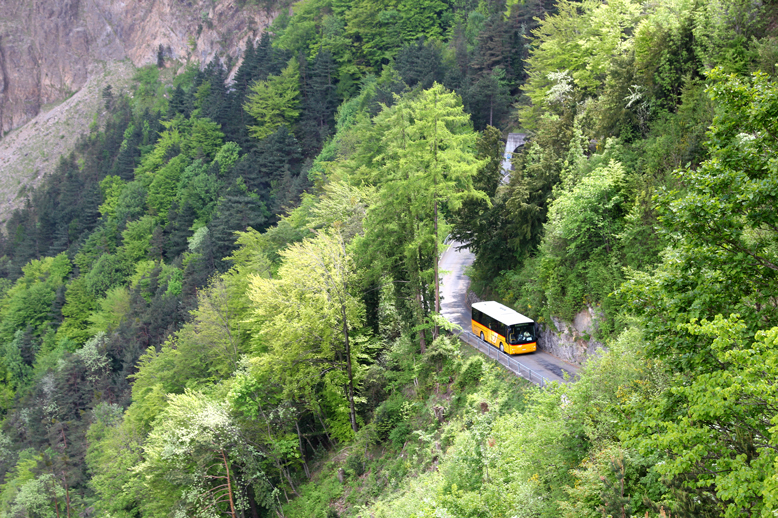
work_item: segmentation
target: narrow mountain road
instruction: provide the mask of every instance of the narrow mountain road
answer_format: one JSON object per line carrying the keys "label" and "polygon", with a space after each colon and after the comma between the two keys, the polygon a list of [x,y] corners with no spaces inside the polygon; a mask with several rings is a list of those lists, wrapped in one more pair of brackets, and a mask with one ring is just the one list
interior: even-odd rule
{"label": "narrow mountain road", "polygon": [[578,368],[548,353],[540,351],[528,354],[509,356],[472,334],[470,322],[470,310],[467,301],[467,292],[470,281],[464,270],[474,262],[474,255],[468,250],[457,251],[456,247],[461,245],[454,241],[441,257],[439,264],[441,275],[441,313],[451,322],[463,328],[458,332],[461,339],[498,361],[512,371],[539,385],[554,381],[565,382],[565,377],[572,379],[578,370]]}

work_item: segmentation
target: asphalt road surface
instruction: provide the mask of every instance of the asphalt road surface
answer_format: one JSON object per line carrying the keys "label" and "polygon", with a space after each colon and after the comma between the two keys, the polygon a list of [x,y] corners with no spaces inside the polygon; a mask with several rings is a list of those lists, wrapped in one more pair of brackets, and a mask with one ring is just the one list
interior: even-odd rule
{"label": "asphalt road surface", "polygon": [[441,312],[449,321],[459,325],[462,329],[460,336],[463,340],[485,352],[513,371],[534,382],[556,381],[563,382],[573,378],[578,368],[548,353],[539,350],[533,353],[511,356],[501,352],[489,344],[483,342],[471,332],[470,319],[470,312],[467,302],[467,291],[470,281],[464,270],[473,263],[474,255],[468,250],[456,251],[457,243],[449,243],[450,247],[441,257],[439,264],[441,275]]}

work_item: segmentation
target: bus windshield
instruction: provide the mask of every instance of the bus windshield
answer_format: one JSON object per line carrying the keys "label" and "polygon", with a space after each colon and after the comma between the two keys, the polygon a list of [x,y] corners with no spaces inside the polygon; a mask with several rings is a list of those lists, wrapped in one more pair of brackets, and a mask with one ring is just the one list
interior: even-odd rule
{"label": "bus windshield", "polygon": [[514,325],[509,327],[509,335],[508,339],[509,343],[513,345],[530,343],[536,341],[535,339],[534,324],[521,324],[519,325]]}

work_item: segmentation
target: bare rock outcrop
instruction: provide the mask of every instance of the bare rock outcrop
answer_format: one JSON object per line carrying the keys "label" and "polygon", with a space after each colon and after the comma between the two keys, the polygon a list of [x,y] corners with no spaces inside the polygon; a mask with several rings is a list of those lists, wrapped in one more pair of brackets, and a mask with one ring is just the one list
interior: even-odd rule
{"label": "bare rock outcrop", "polygon": [[240,62],[240,55],[248,40],[256,41],[275,16],[261,7],[234,0],[33,0],[0,2],[0,135],[19,127],[39,114],[46,106],[67,98],[87,83],[91,67],[96,63],[129,59],[137,67],[156,62],[158,50],[162,48],[164,57],[179,62],[195,62],[203,65],[215,59],[233,63],[233,70]]}
{"label": "bare rock outcrop", "polygon": [[576,314],[572,323],[566,322],[553,317],[553,326],[547,325],[541,325],[538,337],[538,348],[568,362],[578,365],[582,365],[588,357],[597,354],[597,351],[603,348],[603,344],[590,337],[597,331],[597,319],[599,315],[596,310],[590,307]]}

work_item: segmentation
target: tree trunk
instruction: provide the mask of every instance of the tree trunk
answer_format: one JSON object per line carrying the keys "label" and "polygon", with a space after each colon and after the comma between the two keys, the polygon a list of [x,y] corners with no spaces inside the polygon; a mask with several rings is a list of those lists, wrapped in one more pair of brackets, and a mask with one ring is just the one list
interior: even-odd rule
{"label": "tree trunk", "polygon": [[259,518],[258,507],[252,490],[249,488],[246,492],[252,518]]}
{"label": "tree trunk", "polygon": [[421,321],[422,327],[419,332],[420,346],[421,353],[422,355],[426,353],[426,348],[425,331],[423,327],[424,322],[423,318],[424,310],[423,304],[421,298],[421,293],[418,287],[416,289],[416,297],[422,316]]}
{"label": "tree trunk", "polygon": [[70,518],[70,513],[71,509],[70,505],[69,488],[64,471],[61,472],[63,481],[66,491],[66,508],[67,518]]}
{"label": "tree trunk", "polygon": [[358,429],[356,419],[354,399],[354,391],[353,382],[352,363],[346,312],[345,306],[341,303],[341,313],[343,321],[343,329],[345,349],[348,381],[348,396],[350,408],[350,418],[352,429],[356,435]]}
{"label": "tree trunk", "polygon": [[56,496],[56,490],[52,487],[53,499],[55,507],[56,517],[60,518],[60,513],[58,504],[58,500]]}
{"label": "tree trunk", "polygon": [[[434,310],[436,314],[440,314],[439,274],[438,225],[438,202],[437,198],[438,176],[438,162],[437,158],[438,144],[437,131],[438,127],[437,108],[437,93],[435,96],[435,122],[434,155],[433,185],[434,211],[433,217],[434,223],[434,280],[435,302]],[[439,332],[439,327],[436,322],[433,328],[433,341],[438,338]]]}
{"label": "tree trunk", "polygon": [[[435,293],[435,313],[440,314],[440,297],[439,274],[439,263],[438,236],[438,208],[437,199],[434,200],[434,231],[435,249],[434,256],[434,279],[435,283],[434,287]],[[439,326],[436,322],[433,328],[433,340],[437,339],[439,334]]]}
{"label": "tree trunk", "polygon": [[230,511],[232,518],[237,518],[234,505],[232,483],[229,467],[223,448],[220,452],[226,472],[227,482],[228,495],[229,497]]}
{"label": "tree trunk", "polygon": [[325,436],[331,447],[334,447],[334,443],[331,438],[326,425],[324,421],[320,412],[316,411],[315,412],[316,416],[318,419],[323,428],[323,429]]}
{"label": "tree trunk", "polygon": [[303,464],[304,470],[309,481],[311,478],[310,470],[309,470],[305,456],[302,440],[302,436],[300,431],[299,424],[297,420],[295,420],[296,430],[297,430],[299,450]]}

